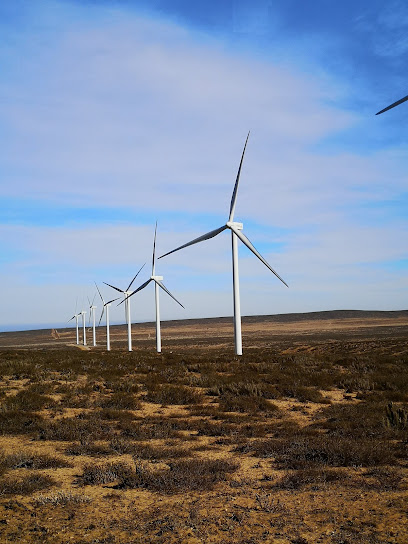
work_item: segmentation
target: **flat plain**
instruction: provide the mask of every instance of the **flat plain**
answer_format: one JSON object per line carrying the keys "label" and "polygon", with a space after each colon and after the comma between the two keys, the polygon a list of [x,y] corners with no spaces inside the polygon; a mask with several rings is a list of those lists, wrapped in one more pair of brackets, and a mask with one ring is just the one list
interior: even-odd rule
{"label": "flat plain", "polygon": [[360,544],[408,543],[408,312],[340,312],[244,317],[243,321],[244,356],[234,356],[232,321],[226,318],[162,323],[163,354],[155,354],[154,324],[133,324],[134,352],[126,352],[126,332],[124,326],[112,326],[112,352],[105,351],[105,327],[98,329],[98,347],[75,346],[75,329],[0,333],[0,542],[75,544],[192,543]]}

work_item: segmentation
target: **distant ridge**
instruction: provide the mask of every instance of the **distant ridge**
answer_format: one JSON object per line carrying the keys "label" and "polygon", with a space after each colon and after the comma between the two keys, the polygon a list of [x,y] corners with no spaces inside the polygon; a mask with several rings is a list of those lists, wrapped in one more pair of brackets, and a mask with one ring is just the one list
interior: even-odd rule
{"label": "distant ridge", "polygon": [[[263,323],[267,322],[276,323],[289,323],[301,321],[326,320],[357,319],[370,319],[374,318],[383,319],[408,318],[408,310],[385,311],[361,310],[331,310],[324,311],[297,313],[291,313],[268,315],[262,315],[242,316],[243,323]],[[223,323],[232,321],[232,316],[225,316],[221,317],[201,318],[195,318],[180,320],[169,320],[163,321],[163,325],[169,327],[184,324],[196,325],[202,323],[214,323],[218,322]],[[68,327],[57,327],[45,327],[41,329],[23,329],[19,331],[8,331],[0,332],[0,336],[18,333],[28,333],[46,331],[50,331],[55,328],[59,331],[68,330]],[[146,325],[151,324],[154,322],[133,322],[131,326]],[[111,325],[111,327],[122,327],[123,324]]]}
{"label": "distant ridge", "polygon": [[[387,311],[359,310],[330,310],[325,311],[268,315],[262,315],[242,316],[243,323],[263,323],[267,322],[282,323],[288,323],[300,321],[326,320],[345,319],[354,319],[374,318],[383,319],[408,318],[408,310]],[[227,317],[221,317],[194,319],[178,320],[170,320],[165,322],[168,326],[185,323],[191,325],[208,322],[229,322],[233,318],[229,316]]]}

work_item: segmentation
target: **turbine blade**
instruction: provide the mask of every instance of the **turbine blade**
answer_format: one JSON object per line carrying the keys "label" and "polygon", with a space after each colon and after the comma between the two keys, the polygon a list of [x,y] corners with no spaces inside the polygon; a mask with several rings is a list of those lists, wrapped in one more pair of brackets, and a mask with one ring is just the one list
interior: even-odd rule
{"label": "turbine blade", "polygon": [[104,305],[105,303],[105,302],[97,285],[96,282],[94,282],[100,297],[103,303]]}
{"label": "turbine blade", "polygon": [[121,304],[124,302],[136,293],[140,291],[146,287],[152,280],[152,278],[148,278],[150,279],[145,282],[134,291],[126,297],[124,299],[120,304]]}
{"label": "turbine blade", "polygon": [[290,287],[288,285],[277,273],[260,254],[249,240],[243,233],[242,231],[237,230],[234,228],[230,227],[231,229],[237,236],[250,250],[254,255],[258,257],[258,258],[282,283],[288,287]]}
{"label": "turbine blade", "polygon": [[116,287],[105,282],[102,282],[114,289],[118,291],[119,292],[124,293],[124,291],[119,288]]}
{"label": "turbine blade", "polygon": [[115,298],[105,303],[104,306],[108,306],[106,305],[110,304],[115,301],[119,299],[121,297],[116,297],[118,298]]}
{"label": "turbine blade", "polygon": [[152,260],[152,276],[154,276],[155,272],[155,259],[156,243],[157,225],[157,219],[156,221],[154,237],[153,251]]}
{"label": "turbine blade", "polygon": [[382,114],[383,113],[408,100],[408,95],[403,98],[393,103],[375,114],[376,115]]}
{"label": "turbine blade", "polygon": [[161,281],[157,280],[154,280],[168,295],[184,309],[185,309],[183,305],[176,299],[164,285]]}
{"label": "turbine blade", "polygon": [[160,259],[168,255],[186,247],[187,247],[214,237],[226,229],[227,227],[228,226],[224,225],[223,226],[199,237],[173,250],[159,257],[159,259]]}
{"label": "turbine blade", "polygon": [[104,307],[103,305],[101,315],[99,320],[98,327],[99,327],[103,317],[105,309],[105,305]]}
{"label": "turbine blade", "polygon": [[234,214],[236,201],[239,182],[244,156],[248,140],[250,132],[248,132],[241,158],[241,159],[234,188],[231,200],[230,210],[229,221],[233,221]]}
{"label": "turbine blade", "polygon": [[75,311],[75,315],[77,312],[78,298],[77,296],[76,298]]}
{"label": "turbine blade", "polygon": [[69,322],[73,320],[74,318],[75,320],[76,315],[74,315],[74,316],[70,318],[67,322]]}
{"label": "turbine blade", "polygon": [[91,305],[91,303],[89,298],[87,295],[88,304],[89,302],[89,308]]}
{"label": "turbine blade", "polygon": [[96,293],[95,293],[93,298],[92,301],[92,306],[93,306],[95,301],[96,295]]}
{"label": "turbine blade", "polygon": [[142,266],[136,274],[130,283],[127,289],[125,290],[128,291],[129,291],[130,288],[136,278],[145,265],[146,263],[142,265]]}

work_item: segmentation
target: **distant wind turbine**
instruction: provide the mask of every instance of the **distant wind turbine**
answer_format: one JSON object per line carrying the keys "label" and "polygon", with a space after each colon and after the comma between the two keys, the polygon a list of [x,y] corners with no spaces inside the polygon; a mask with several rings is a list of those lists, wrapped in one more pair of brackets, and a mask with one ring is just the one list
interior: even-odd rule
{"label": "distant wind turbine", "polygon": [[125,306],[125,318],[127,323],[128,331],[128,351],[132,351],[131,327],[130,305],[129,296],[134,292],[129,290],[138,275],[145,265],[145,263],[139,270],[131,281],[126,290],[123,290],[119,288],[105,282],[104,283],[110,287],[123,294],[124,298]]}
{"label": "distant wind turbine", "polygon": [[68,322],[69,322],[74,319],[75,319],[76,323],[76,344],[79,345],[79,330],[78,321],[80,314],[75,314],[74,316],[70,318]]}
{"label": "distant wind turbine", "polygon": [[403,98],[395,102],[378,112],[375,114],[377,115],[381,114],[399,105],[408,100],[408,95]]}
{"label": "distant wind turbine", "polygon": [[80,315],[82,315],[83,334],[83,345],[86,346],[86,318],[85,320],[86,311],[82,310],[80,313]]}
{"label": "distant wind turbine", "polygon": [[237,355],[242,355],[242,343],[241,320],[238,265],[238,245],[237,243],[238,237],[250,250],[282,283],[288,287],[286,283],[259,253],[242,231],[243,227],[243,223],[234,222],[234,213],[242,164],[249,136],[249,132],[248,134],[245,143],[231,200],[229,217],[226,224],[199,237],[159,257],[162,258],[181,249],[205,240],[211,239],[227,229],[231,229],[232,245],[233,290],[234,318],[234,327],[235,351]]}
{"label": "distant wind turbine", "polygon": [[96,283],[95,284],[103,304],[102,310],[98,325],[98,327],[99,327],[106,307],[106,323],[107,345],[107,349],[109,352],[111,348],[110,345],[110,334],[109,313],[109,308],[112,302],[113,302],[119,299],[119,297],[111,300],[107,302],[103,299],[102,295]]}
{"label": "distant wind turbine", "polygon": [[79,328],[78,323],[79,315],[81,314],[77,314],[78,298],[77,296],[76,301],[75,308],[75,312],[74,316],[69,319],[68,322],[69,322],[74,319],[75,319],[76,323],[76,344],[79,345]]}
{"label": "distant wind turbine", "polygon": [[161,280],[163,280],[163,276],[155,275],[156,259],[156,245],[157,225],[157,221],[156,223],[154,237],[153,251],[152,262],[152,273],[150,279],[145,282],[126,298],[128,299],[132,296],[146,287],[149,283],[153,281],[155,285],[155,298],[156,320],[156,348],[158,353],[161,353],[161,340],[160,319],[159,296],[159,287],[162,289],[182,307],[184,307],[170,292],[163,284]]}
{"label": "distant wind turbine", "polygon": [[92,304],[88,296],[89,308],[90,311],[89,316],[89,321],[93,320],[92,321],[93,327],[92,325],[93,333],[93,345],[95,348],[96,344],[96,336],[95,317],[95,311],[97,307],[97,306],[94,305],[95,298],[95,294],[92,301]]}

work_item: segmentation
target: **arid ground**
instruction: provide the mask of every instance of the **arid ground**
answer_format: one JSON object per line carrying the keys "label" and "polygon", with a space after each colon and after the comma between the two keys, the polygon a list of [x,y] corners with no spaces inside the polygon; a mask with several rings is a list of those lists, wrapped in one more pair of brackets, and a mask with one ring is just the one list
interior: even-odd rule
{"label": "arid ground", "polygon": [[243,319],[244,356],[234,357],[232,321],[226,318],[163,323],[163,354],[155,354],[154,324],[133,325],[134,352],[126,352],[126,332],[123,326],[112,327],[112,352],[105,351],[105,328],[98,329],[98,347],[75,346],[75,329],[0,333],[0,542],[67,544],[113,543],[298,544],[408,544],[408,312],[353,312],[349,311],[250,317]]}

